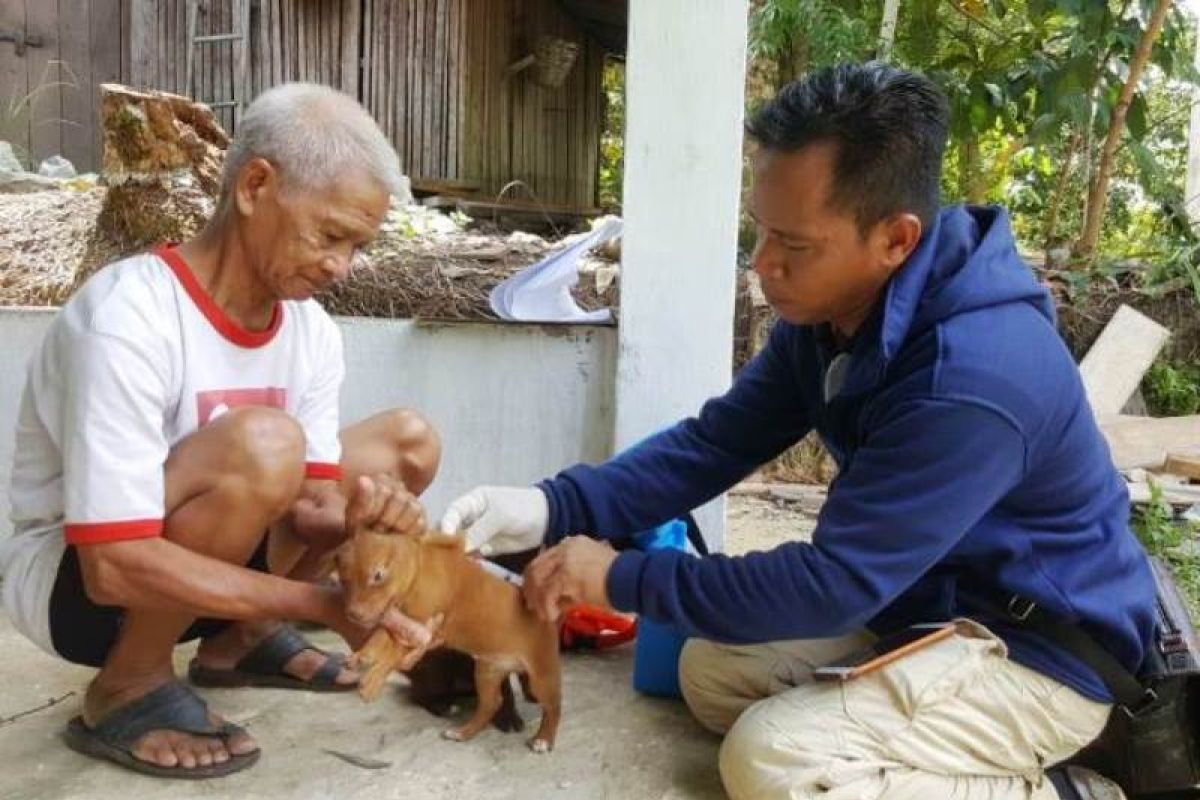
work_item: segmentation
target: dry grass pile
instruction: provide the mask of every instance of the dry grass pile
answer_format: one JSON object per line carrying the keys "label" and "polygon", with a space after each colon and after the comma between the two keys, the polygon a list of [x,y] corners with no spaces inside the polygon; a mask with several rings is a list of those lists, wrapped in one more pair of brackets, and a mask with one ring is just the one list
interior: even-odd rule
{"label": "dry grass pile", "polygon": [[[481,222],[469,230],[467,218],[420,207],[392,206],[378,236],[362,257],[350,279],[319,298],[332,313],[363,316],[457,320],[494,319],[487,298],[496,284],[574,240],[571,236],[555,242],[523,231],[506,233]],[[616,281],[603,282],[616,267],[597,254],[585,257],[575,299],[588,309],[616,305]]]}
{"label": "dry grass pile", "polygon": [[[508,233],[485,227],[467,228],[467,219],[424,208],[393,206],[375,242],[368,249],[348,280],[318,298],[331,313],[371,317],[464,320],[493,319],[487,297],[496,284],[573,240],[569,237],[556,242],[523,232]],[[184,239],[196,230],[200,220],[192,213],[164,214],[159,212],[181,197],[193,205],[191,194],[166,195],[142,187],[120,203],[105,202],[105,188],[82,191],[51,191],[20,195],[0,195],[0,305],[61,305],[80,282],[97,268],[160,241]],[[600,253],[587,256],[581,265],[581,281],[574,294],[584,308],[615,307],[618,301],[616,264]],[[122,220],[109,219],[106,228],[125,232],[118,243],[96,225],[101,213],[112,215],[119,210],[126,215]],[[155,213],[137,214],[147,201],[157,203]],[[148,220],[176,222],[147,230]]]}
{"label": "dry grass pile", "polygon": [[105,190],[100,187],[81,191],[52,191],[10,195],[0,194],[0,305],[54,306],[63,303],[70,294],[79,268],[95,255],[94,233],[96,220],[104,200]]}

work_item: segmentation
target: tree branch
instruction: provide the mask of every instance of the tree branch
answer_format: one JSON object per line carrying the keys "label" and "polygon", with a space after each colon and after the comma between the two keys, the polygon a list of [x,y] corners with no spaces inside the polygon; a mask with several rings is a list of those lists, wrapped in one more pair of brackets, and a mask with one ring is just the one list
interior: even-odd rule
{"label": "tree branch", "polygon": [[1006,34],[1002,31],[993,27],[982,18],[973,14],[962,6],[960,0],[949,0],[950,6],[959,14],[971,22],[976,24],[1002,41],[1007,42],[1011,37]]}

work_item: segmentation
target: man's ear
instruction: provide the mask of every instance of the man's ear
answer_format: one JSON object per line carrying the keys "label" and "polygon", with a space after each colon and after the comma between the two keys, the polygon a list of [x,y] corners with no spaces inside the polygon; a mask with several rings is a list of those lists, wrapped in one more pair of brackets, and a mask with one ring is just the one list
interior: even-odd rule
{"label": "man's ear", "polygon": [[889,271],[894,271],[906,261],[918,244],[923,232],[923,225],[917,216],[908,212],[895,214],[883,221],[878,229],[881,237],[881,256]]}
{"label": "man's ear", "polygon": [[277,169],[265,158],[257,157],[250,160],[240,169],[236,179],[234,191],[237,208],[243,216],[252,216],[255,210],[260,207],[265,198],[278,196],[280,176]]}

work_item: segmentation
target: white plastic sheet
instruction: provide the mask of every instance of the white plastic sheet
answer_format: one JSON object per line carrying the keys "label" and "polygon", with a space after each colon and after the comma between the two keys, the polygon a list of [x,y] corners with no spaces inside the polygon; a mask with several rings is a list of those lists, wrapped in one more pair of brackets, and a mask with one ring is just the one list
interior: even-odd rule
{"label": "white plastic sheet", "polygon": [[495,287],[489,297],[491,309],[500,319],[527,322],[558,322],[603,323],[611,320],[611,311],[607,309],[587,311],[579,307],[571,294],[571,289],[578,281],[578,262],[588,251],[620,235],[623,228],[622,219],[614,217],[602,221],[592,232],[578,241],[515,274]]}

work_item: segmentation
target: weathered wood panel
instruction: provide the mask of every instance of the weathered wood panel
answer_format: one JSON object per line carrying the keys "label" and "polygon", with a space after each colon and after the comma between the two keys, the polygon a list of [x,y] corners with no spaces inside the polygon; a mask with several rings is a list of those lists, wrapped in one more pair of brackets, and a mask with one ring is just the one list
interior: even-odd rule
{"label": "weathered wood panel", "polygon": [[0,43],[0,138],[11,142],[20,158],[35,169],[43,158],[61,153],[83,171],[94,169],[99,161],[100,144],[96,118],[98,83],[120,79],[122,45],[128,20],[122,0],[8,0],[0,5],[0,29],[22,33],[25,37],[41,39],[40,46],[28,46],[18,55],[14,43]]}
{"label": "weathered wood panel", "polygon": [[[596,202],[599,136],[602,113],[601,81],[604,55],[599,45],[586,38],[554,0],[469,0],[465,58],[466,101],[460,111],[465,116],[462,178],[479,182],[485,192],[497,193],[515,179],[529,188],[511,188],[506,196],[524,197],[531,193],[544,203],[591,207]],[[557,37],[580,44],[579,57],[563,85],[555,88],[536,83],[532,67],[510,76],[508,66],[533,52],[542,36]]]}
{"label": "weathered wood panel", "polygon": [[[256,0],[250,18],[250,96],[284,81],[305,80],[334,86],[361,99],[398,150],[404,170],[416,179],[462,180],[480,184],[482,194],[494,196],[515,179],[529,188],[511,190],[506,196],[535,196],[544,203],[583,206],[595,205],[602,103],[601,80],[604,54],[600,46],[586,37],[555,0]],[[235,47],[223,43],[197,48],[194,87],[183,87],[186,46],[186,0],[124,0],[131,3],[130,77],[136,87],[168,89],[207,100],[231,98],[236,76]],[[510,76],[508,66],[533,51],[542,36],[556,36],[580,44],[579,59],[561,87],[539,86],[530,69]],[[205,0],[197,29],[201,34],[226,32],[235,26],[235,0]],[[231,111],[220,112],[221,123],[232,129],[234,121]]]}
{"label": "weathered wood panel", "polygon": [[[188,38],[185,0],[132,0],[135,10],[145,21],[138,28],[152,30],[152,35],[132,36],[128,41],[132,69],[128,78],[135,87],[169,90],[209,102],[232,100],[241,93],[247,101],[270,86],[289,81],[309,81],[333,86],[359,96],[359,41],[363,0],[260,0],[251,4],[249,35],[248,93],[239,81],[238,59],[239,41],[200,44],[194,49],[195,71],[191,87],[186,86],[185,68]],[[202,0],[198,5],[197,36],[240,32],[244,20],[241,4],[251,0]],[[235,114],[231,108],[217,109],[218,120],[229,130],[235,129]]]}
{"label": "weathered wood panel", "polygon": [[[0,43],[0,134],[13,145],[18,157],[27,158],[30,142],[28,101],[29,87],[29,60],[16,54],[16,49],[11,43]],[[0,3],[0,28],[23,32],[28,31],[26,1]]]}
{"label": "weathered wood panel", "polygon": [[[18,114],[13,122],[23,123],[28,132],[24,145],[35,169],[42,158],[62,152],[62,106],[64,95],[74,99],[79,93],[79,81],[88,79],[86,75],[76,77],[77,68],[73,66],[64,67],[60,53],[59,0],[25,3],[26,29],[29,35],[42,36],[45,42],[44,46],[26,48],[23,59],[28,90],[28,102],[14,107]],[[15,57],[15,47],[7,42],[0,46]],[[4,30],[14,30],[4,25],[0,25]]]}
{"label": "weathered wood panel", "polygon": [[463,22],[468,0],[365,0],[363,34],[363,101],[396,147],[405,170],[415,178],[454,179],[460,177],[460,149],[464,138],[461,123]]}
{"label": "weathered wood panel", "polygon": [[92,72],[90,82],[91,114],[90,119],[88,167],[93,169],[99,165],[102,151],[102,134],[99,123],[100,103],[99,86],[104,83],[122,81],[122,46],[124,13],[122,0],[91,0],[90,35],[90,60]]}

